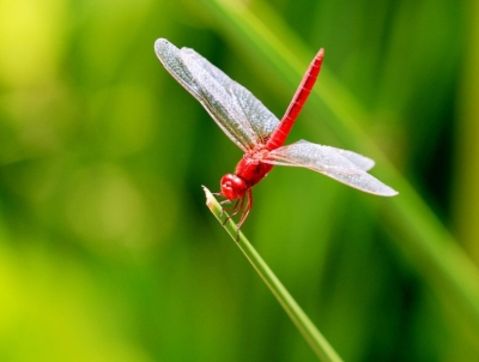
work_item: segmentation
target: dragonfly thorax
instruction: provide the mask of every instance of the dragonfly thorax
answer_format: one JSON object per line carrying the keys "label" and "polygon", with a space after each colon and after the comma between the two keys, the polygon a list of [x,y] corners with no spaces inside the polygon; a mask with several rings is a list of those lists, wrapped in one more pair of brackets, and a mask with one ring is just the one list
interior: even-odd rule
{"label": "dragonfly thorax", "polygon": [[229,173],[223,176],[220,181],[221,193],[223,196],[230,200],[238,199],[243,197],[249,186],[247,184],[242,178],[234,174]]}

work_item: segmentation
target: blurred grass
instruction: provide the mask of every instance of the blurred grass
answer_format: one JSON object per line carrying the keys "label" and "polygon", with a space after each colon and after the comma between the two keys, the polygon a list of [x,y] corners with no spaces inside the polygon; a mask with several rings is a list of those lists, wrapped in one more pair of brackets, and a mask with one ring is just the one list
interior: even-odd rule
{"label": "blurred grass", "polygon": [[479,42],[479,7],[477,2],[473,2],[470,8],[469,17],[469,35],[467,41],[467,59],[461,81],[461,96],[457,137],[458,148],[457,153],[457,164],[467,166],[455,168],[458,175],[455,187],[456,193],[456,213],[455,217],[458,231],[465,248],[469,250],[473,259],[479,264],[479,229],[476,224],[479,204],[479,191],[477,187],[479,183],[479,165],[476,158],[479,153],[479,145],[476,138],[479,133],[479,124],[478,120],[479,108],[477,101],[479,94],[479,50],[477,46]]}
{"label": "blurred grass", "polygon": [[308,0],[242,1],[124,1],[0,0],[0,309],[0,361],[212,361],[316,360],[278,306],[259,283],[204,210],[201,183],[214,188],[222,174],[230,171],[241,154],[224,136],[195,101],[161,68],[152,51],[153,40],[162,35],[180,46],[191,46],[248,88],[280,116],[316,48],[326,47],[326,69],[292,136],[352,149],[377,158],[376,174],[402,192],[398,200],[377,200],[303,170],[277,169],[255,189],[255,208],[244,228],[264,256],[345,361],[476,361],[478,353],[476,282],[468,256],[477,261],[475,182],[478,176],[476,144],[477,6],[475,1],[423,0],[417,2]]}

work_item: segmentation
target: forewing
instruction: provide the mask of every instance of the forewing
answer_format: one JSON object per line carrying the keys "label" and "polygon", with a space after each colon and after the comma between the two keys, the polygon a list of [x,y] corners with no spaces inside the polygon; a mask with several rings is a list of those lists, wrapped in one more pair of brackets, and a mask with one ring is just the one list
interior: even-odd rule
{"label": "forewing", "polygon": [[383,196],[395,196],[397,192],[374,177],[365,171],[371,167],[371,160],[353,152],[303,141],[301,141],[290,145],[281,147],[270,152],[267,157],[263,162],[278,165],[298,167],[304,167],[323,174],[352,187],[356,188],[362,191]]}
{"label": "forewing", "polygon": [[192,49],[182,47],[181,51],[183,57],[189,59],[187,64],[198,64],[207,73],[213,78],[219,82],[231,97],[232,101],[234,101],[241,111],[243,117],[259,138],[255,141],[266,140],[277,126],[279,121],[275,115],[270,111],[247,89],[232,79],[202,56]]}
{"label": "forewing", "polygon": [[248,90],[232,80],[224,73],[193,50],[186,48],[179,49],[165,39],[158,39],[155,43],[155,50],[158,57],[170,74],[199,101],[229,138],[244,151],[252,149],[257,143],[261,143],[265,137],[271,133],[278,121]]}

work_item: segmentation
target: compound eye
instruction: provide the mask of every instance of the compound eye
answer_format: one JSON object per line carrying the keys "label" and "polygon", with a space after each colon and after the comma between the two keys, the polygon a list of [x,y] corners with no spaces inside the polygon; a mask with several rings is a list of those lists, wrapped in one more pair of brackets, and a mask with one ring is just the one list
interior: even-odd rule
{"label": "compound eye", "polygon": [[222,185],[222,189],[229,191],[227,192],[231,192],[235,189],[234,188],[232,184],[231,181],[227,181]]}
{"label": "compound eye", "polygon": [[221,192],[226,198],[230,200],[234,200],[242,197],[246,189],[246,185],[244,181],[239,177],[233,174],[226,174],[221,180]]}

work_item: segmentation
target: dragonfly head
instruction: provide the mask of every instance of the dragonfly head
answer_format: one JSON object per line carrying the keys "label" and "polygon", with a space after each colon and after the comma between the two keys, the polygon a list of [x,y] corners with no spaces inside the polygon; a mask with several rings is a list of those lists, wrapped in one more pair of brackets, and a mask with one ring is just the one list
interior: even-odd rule
{"label": "dragonfly head", "polygon": [[240,177],[234,174],[227,174],[222,177],[220,182],[221,190],[221,194],[225,197],[230,200],[234,200],[243,197],[248,188],[246,182]]}

